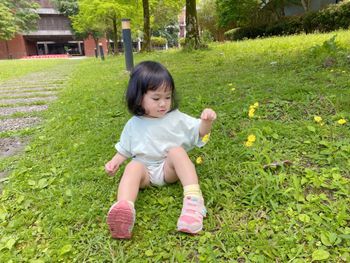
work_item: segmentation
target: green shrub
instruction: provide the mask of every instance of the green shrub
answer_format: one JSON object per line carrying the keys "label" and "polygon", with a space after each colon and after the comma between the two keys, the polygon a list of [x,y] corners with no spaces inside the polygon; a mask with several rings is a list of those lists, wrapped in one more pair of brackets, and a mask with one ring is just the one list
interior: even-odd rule
{"label": "green shrub", "polygon": [[333,21],[333,27],[331,30],[341,29],[341,28],[345,29],[349,28],[350,24],[350,2],[348,1],[349,2],[344,2],[337,5],[332,5],[326,10],[329,10],[329,16],[328,14],[329,21]]}
{"label": "green shrub", "polygon": [[328,32],[340,29],[346,29],[350,27],[350,1],[346,1],[338,4],[331,4],[326,8],[317,12],[309,12],[301,16],[286,17],[272,24],[257,26],[250,26],[232,29],[224,33],[227,40],[240,40],[246,38],[253,38],[267,36],[297,34],[303,32],[309,33],[316,32]]}
{"label": "green shrub", "polygon": [[167,41],[167,39],[162,37],[156,37],[152,36],[151,39],[151,45],[157,47],[161,47],[166,45]]}
{"label": "green shrub", "polygon": [[185,44],[185,39],[184,37],[180,38],[179,38],[178,44],[179,42],[180,46],[184,46]]}
{"label": "green shrub", "polygon": [[201,39],[203,43],[209,43],[214,41],[214,38],[212,34],[209,30],[204,30],[201,35]]}
{"label": "green shrub", "polygon": [[225,32],[224,31],[224,36],[226,40],[235,40],[234,37],[235,32],[240,28],[234,28],[229,30]]}
{"label": "green shrub", "polygon": [[340,29],[342,28],[345,29],[349,28],[350,24],[350,2],[345,2],[335,5],[330,5],[329,7],[318,12],[314,12],[304,15],[303,20],[303,25],[305,32],[309,33],[317,31],[322,32],[328,32]]}
{"label": "green shrub", "polygon": [[250,27],[246,27],[236,28],[225,32],[225,37],[229,40],[241,40],[245,38],[255,38],[265,36],[266,26],[262,26],[256,27],[252,26]]}
{"label": "green shrub", "polygon": [[304,15],[302,20],[303,28],[306,33],[312,33],[313,31],[317,31],[317,28],[319,23],[319,19],[318,12],[310,12]]}

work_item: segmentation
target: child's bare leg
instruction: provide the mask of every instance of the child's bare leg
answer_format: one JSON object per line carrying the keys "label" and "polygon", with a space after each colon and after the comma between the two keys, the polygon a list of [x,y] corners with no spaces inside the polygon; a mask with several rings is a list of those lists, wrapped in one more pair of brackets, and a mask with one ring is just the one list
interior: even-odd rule
{"label": "child's bare leg", "polygon": [[178,231],[195,234],[202,230],[203,224],[203,218],[206,214],[203,197],[198,183],[198,177],[195,168],[186,151],[181,147],[177,147],[169,150],[164,167],[165,181],[169,183],[176,182],[179,178],[184,188],[184,198],[182,211],[177,224]]}
{"label": "child's bare leg", "polygon": [[144,188],[150,185],[148,173],[146,167],[142,163],[135,161],[131,161],[126,167],[124,171],[123,175],[119,184],[118,190],[117,201],[125,200],[130,201],[134,203],[135,202],[140,188]]}
{"label": "child's bare leg", "polygon": [[192,162],[189,158],[187,152],[181,147],[177,147],[169,150],[165,163],[164,167],[165,181],[168,183],[173,183],[180,179],[183,186],[191,185],[194,184],[198,184],[198,179],[196,171],[194,166]]}
{"label": "child's bare leg", "polygon": [[107,220],[111,234],[113,238],[131,238],[132,229],[135,221],[135,214],[134,203],[137,197],[140,188],[144,188],[149,185],[149,179],[147,171],[145,166],[140,163],[135,161],[131,161],[126,167],[120,182],[118,190],[118,200],[110,209],[108,213]]}

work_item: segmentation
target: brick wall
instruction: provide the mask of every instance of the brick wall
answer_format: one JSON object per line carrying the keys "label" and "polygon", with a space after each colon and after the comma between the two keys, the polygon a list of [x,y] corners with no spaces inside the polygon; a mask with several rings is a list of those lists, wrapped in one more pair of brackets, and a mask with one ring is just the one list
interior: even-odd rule
{"label": "brick wall", "polygon": [[17,35],[14,39],[7,41],[8,45],[8,55],[7,53],[6,46],[6,42],[4,41],[0,41],[0,59],[4,59],[11,58],[15,59],[16,58],[21,58],[28,55],[27,52],[26,48],[25,41],[22,35]]}
{"label": "brick wall", "polygon": [[[85,55],[88,56],[95,56],[95,42],[94,40],[90,35],[89,38],[85,39],[84,42]],[[103,48],[104,52],[104,56],[105,54],[106,56],[108,51],[107,42],[105,38],[101,38],[100,40],[99,38],[99,43],[102,43]]]}

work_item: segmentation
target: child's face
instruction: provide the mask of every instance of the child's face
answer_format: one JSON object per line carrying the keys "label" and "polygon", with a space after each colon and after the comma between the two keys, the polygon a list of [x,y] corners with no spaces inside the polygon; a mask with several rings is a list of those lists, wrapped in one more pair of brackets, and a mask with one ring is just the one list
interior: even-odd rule
{"label": "child's face", "polygon": [[141,106],[145,109],[145,116],[155,118],[163,117],[171,108],[172,97],[172,93],[171,90],[163,86],[162,86],[155,90],[149,90],[143,97]]}

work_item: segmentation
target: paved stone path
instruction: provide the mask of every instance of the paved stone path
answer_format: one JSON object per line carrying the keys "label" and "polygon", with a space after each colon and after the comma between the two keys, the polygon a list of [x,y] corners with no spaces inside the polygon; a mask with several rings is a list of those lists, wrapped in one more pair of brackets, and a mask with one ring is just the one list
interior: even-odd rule
{"label": "paved stone path", "polygon": [[[71,61],[68,63],[64,63],[48,70],[29,74],[19,78],[0,83],[0,133],[16,131],[39,124],[41,120],[40,117],[35,116],[35,112],[46,110],[51,102],[57,99],[58,94],[65,85],[73,69],[77,62]],[[4,138],[0,138],[0,160],[17,153],[23,149],[29,141],[29,137],[10,136],[12,137],[4,136]],[[1,182],[8,173],[8,171],[0,171],[0,194],[1,192]]]}
{"label": "paved stone path", "polygon": [[0,116],[4,116],[11,115],[18,112],[19,113],[32,112],[45,110],[49,107],[46,105],[28,105],[30,106],[26,106],[8,107],[0,107]]}

